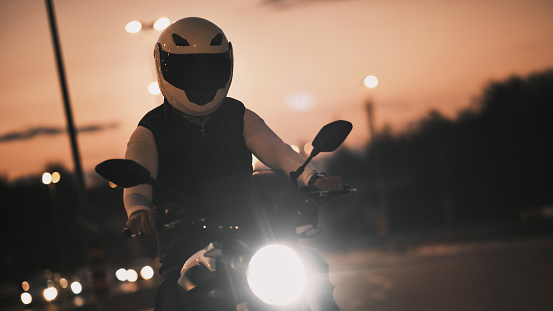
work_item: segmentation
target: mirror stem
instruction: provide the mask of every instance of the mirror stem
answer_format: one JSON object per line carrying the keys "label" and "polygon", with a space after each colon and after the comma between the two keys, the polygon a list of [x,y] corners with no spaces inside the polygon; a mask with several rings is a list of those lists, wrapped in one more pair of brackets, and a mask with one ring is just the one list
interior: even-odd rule
{"label": "mirror stem", "polygon": [[307,165],[318,152],[316,153],[313,151],[309,157],[307,159],[296,171],[290,172],[290,177],[294,184],[297,186],[297,180],[299,176],[303,173],[305,168]]}

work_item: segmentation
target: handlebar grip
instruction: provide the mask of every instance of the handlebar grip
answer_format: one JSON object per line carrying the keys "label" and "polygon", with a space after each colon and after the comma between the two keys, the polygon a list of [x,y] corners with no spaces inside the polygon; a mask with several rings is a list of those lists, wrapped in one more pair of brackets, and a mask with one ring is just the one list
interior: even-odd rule
{"label": "handlebar grip", "polygon": [[129,229],[131,228],[124,228],[122,233],[125,238],[139,238],[139,239],[143,237],[145,235],[142,233],[135,234]]}
{"label": "handlebar grip", "polygon": [[124,228],[122,232],[123,236],[126,238],[132,238],[133,236],[133,234],[131,230],[129,229],[131,228]]}
{"label": "handlebar grip", "polygon": [[[182,218],[177,220],[163,224],[158,224],[158,227],[160,231],[164,231],[166,230],[175,228],[178,224],[182,222]],[[122,232],[122,235],[126,238],[140,238],[144,237],[144,234],[139,232],[140,233],[134,234],[130,228],[124,228]]]}
{"label": "handlebar grip", "polygon": [[316,197],[332,197],[346,195],[355,194],[357,193],[357,189],[352,187],[348,184],[344,184],[344,188],[341,190],[329,191],[321,190],[313,186],[309,186],[303,187],[302,186],[301,191],[311,196]]}

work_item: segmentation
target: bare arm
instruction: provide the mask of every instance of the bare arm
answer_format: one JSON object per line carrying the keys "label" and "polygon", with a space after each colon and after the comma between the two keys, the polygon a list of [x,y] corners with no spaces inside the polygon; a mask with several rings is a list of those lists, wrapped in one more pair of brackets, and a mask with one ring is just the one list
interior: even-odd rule
{"label": "bare arm", "polygon": [[[134,187],[124,189],[123,201],[128,217],[127,226],[135,233],[143,233],[147,235],[157,232],[155,218],[151,208],[152,192],[152,187],[149,185],[139,185]],[[140,164],[149,170],[154,180],[157,176],[158,168],[158,155],[154,137],[152,133],[144,127],[140,126],[135,129],[128,143],[125,158],[133,160]]]}
{"label": "bare arm", "polygon": [[[280,169],[287,173],[294,171],[303,164],[306,158],[300,154],[296,152],[287,144],[273,132],[259,116],[247,108],[244,117],[244,135],[247,147],[259,160],[272,169]],[[310,178],[317,170],[313,165],[309,164],[302,175],[298,179],[298,185],[306,186]]]}

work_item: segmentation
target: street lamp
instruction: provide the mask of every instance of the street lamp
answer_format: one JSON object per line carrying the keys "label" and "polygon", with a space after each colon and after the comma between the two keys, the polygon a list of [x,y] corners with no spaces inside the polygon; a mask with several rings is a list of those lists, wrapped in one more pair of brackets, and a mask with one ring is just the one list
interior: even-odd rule
{"label": "street lamp", "polygon": [[54,173],[45,172],[42,176],[42,180],[43,184],[48,185],[52,183],[55,184],[59,182],[61,178],[61,176],[59,172],[52,172]]}
{"label": "street lamp", "polygon": [[[374,168],[375,176],[374,176],[376,183],[379,202],[379,215],[377,221],[377,231],[379,236],[385,238],[389,235],[388,214],[388,200],[386,183],[383,177],[384,176],[381,165],[382,164],[380,156],[378,153],[378,147],[373,151],[374,163],[375,167]],[[369,89],[369,92],[365,103],[368,117],[370,135],[373,142],[377,139],[378,134],[375,128],[374,119],[374,104],[372,96],[372,90],[378,86],[378,81],[377,77],[373,75],[368,75],[363,81],[364,86]]]}
{"label": "street lamp", "polygon": [[155,82],[151,82],[148,86],[148,92],[153,95],[159,95],[161,92],[159,85],[157,81],[153,81]]}
{"label": "street lamp", "polygon": [[125,26],[125,30],[130,33],[139,33],[142,28],[142,23],[138,21],[132,21],[126,24],[128,25]]}
{"label": "street lamp", "polygon": [[368,75],[364,80],[364,84],[367,88],[371,89],[375,88],[378,84],[378,78],[373,75]]}
{"label": "street lamp", "polygon": [[369,128],[371,139],[374,139],[376,136],[376,132],[374,124],[374,107],[371,90],[375,88],[378,84],[378,80],[376,76],[372,75],[368,75],[363,81],[364,86],[368,89],[369,89],[369,92],[366,101],[366,107],[368,115],[369,120]]}
{"label": "street lamp", "polygon": [[132,21],[127,23],[125,27],[125,30],[130,33],[137,33],[141,31],[142,29],[147,30],[152,30],[161,31],[165,29],[170,23],[170,19],[165,17],[161,17],[154,21],[155,22],[144,23],[137,20]]}
{"label": "street lamp", "polygon": [[[58,258],[63,271],[66,267],[65,254],[66,254],[62,239],[61,224],[59,223],[60,215],[60,207],[58,201],[56,185],[61,179],[61,175],[58,171],[51,172],[44,172],[42,176],[42,183],[48,187],[50,197],[50,201],[52,205],[52,213],[55,224],[57,228],[56,234],[57,238],[56,240],[59,253]],[[49,302],[48,297],[56,297],[53,292],[49,294],[52,296],[45,297]],[[46,291],[44,294],[46,295]]]}
{"label": "street lamp", "polygon": [[[141,32],[148,32],[152,30],[158,31],[162,31],[170,25],[170,18],[162,17],[157,19],[153,22],[143,22],[136,20],[128,22],[125,27],[126,31],[133,34]],[[161,92],[159,88],[158,82],[154,80],[154,81],[149,83],[147,87],[148,92],[153,95],[159,95]],[[147,40],[148,50],[150,46],[150,41],[148,37]],[[155,76],[155,67],[152,71],[152,76]]]}

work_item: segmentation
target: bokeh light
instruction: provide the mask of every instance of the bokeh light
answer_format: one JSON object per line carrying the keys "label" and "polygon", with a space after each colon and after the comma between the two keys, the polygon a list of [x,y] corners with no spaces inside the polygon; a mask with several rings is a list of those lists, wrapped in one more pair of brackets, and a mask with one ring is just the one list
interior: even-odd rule
{"label": "bokeh light", "polygon": [[119,268],[115,273],[116,278],[120,281],[126,281],[127,279],[126,269],[122,268]]}
{"label": "bokeh light", "polygon": [[80,282],[76,281],[72,283],[71,284],[71,289],[74,294],[80,294],[82,291],[82,286]]}
{"label": "bokeh light", "polygon": [[42,180],[43,184],[47,185],[51,183],[52,181],[52,174],[48,173],[50,172],[44,172],[42,176]]}
{"label": "bokeh light", "polygon": [[84,299],[82,297],[78,296],[77,296],[73,299],[73,303],[78,307],[82,307],[84,304]]}
{"label": "bokeh light", "polygon": [[370,89],[375,88],[378,84],[378,79],[373,75],[369,75],[364,79],[364,83],[365,87],[369,88]]}
{"label": "bokeh light", "polygon": [[161,31],[168,27],[170,23],[170,19],[165,17],[161,17],[154,22],[153,27],[155,30],[160,31]]}
{"label": "bokeh light", "polygon": [[61,179],[61,174],[58,172],[54,172],[51,174],[52,182],[53,183],[58,183]]}
{"label": "bokeh light", "polygon": [[311,94],[303,92],[299,92],[289,95],[286,99],[286,103],[289,108],[296,111],[306,111],[310,110],[314,108],[316,104],[316,100]]}
{"label": "bokeh light", "polygon": [[133,269],[128,269],[126,272],[126,277],[127,281],[132,282],[136,282],[138,279],[138,273]]}
{"label": "bokeh light", "polygon": [[25,292],[21,294],[21,300],[23,304],[27,305],[31,303],[32,301],[32,295],[27,292]]}
{"label": "bokeh light", "polygon": [[43,296],[46,301],[51,301],[55,299],[57,297],[58,293],[57,289],[54,287],[48,287],[50,288],[46,288],[43,292]]}
{"label": "bokeh light", "polygon": [[313,147],[311,143],[306,143],[304,146],[304,152],[309,155],[309,153],[310,155],[313,149]]}
{"label": "bokeh light", "polygon": [[148,92],[153,95],[159,95],[161,92],[157,81],[155,82],[151,82],[148,86]]}
{"label": "bokeh light", "polygon": [[63,289],[67,288],[68,284],[68,282],[65,278],[61,278],[59,282],[62,289],[63,287]]}
{"label": "bokeh light", "polygon": [[139,33],[142,28],[142,24],[138,21],[132,21],[128,23],[127,23],[125,27],[125,30],[130,33]]}
{"label": "bokeh light", "polygon": [[145,266],[141,269],[140,273],[141,277],[145,280],[147,280],[151,279],[154,275],[154,271],[152,267],[150,266]]}

